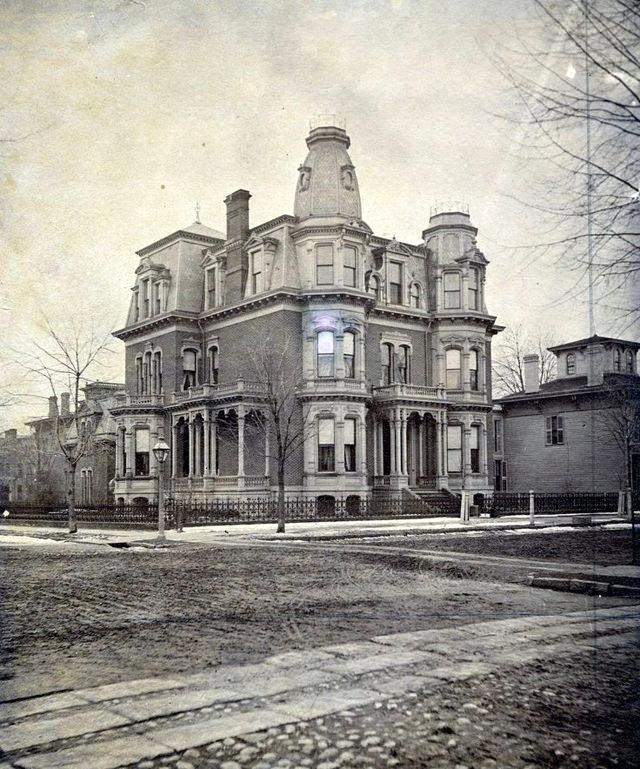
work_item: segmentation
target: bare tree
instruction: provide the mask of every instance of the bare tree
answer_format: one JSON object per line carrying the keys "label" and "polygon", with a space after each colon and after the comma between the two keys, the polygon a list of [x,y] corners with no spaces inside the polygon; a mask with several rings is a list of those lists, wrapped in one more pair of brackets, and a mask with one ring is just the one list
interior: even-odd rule
{"label": "bare tree", "polygon": [[301,355],[290,337],[268,332],[249,334],[239,354],[250,377],[259,387],[266,418],[262,426],[269,436],[269,453],[276,461],[278,490],[277,503],[277,533],[285,532],[285,479],[287,467],[291,459],[302,447],[310,424],[307,412],[297,396],[302,383]]}
{"label": "bare tree", "polygon": [[539,334],[535,336],[528,335],[522,325],[516,325],[511,327],[501,335],[500,340],[495,349],[492,369],[493,373],[493,386],[496,395],[501,396],[523,392],[525,388],[524,367],[524,355],[535,353],[539,356],[539,385],[546,383],[555,377],[556,367],[556,356],[546,348],[553,345],[554,341],[551,334]]}
{"label": "bare tree", "polygon": [[70,407],[68,415],[56,409],[54,431],[55,439],[66,466],[67,479],[66,488],[69,534],[77,531],[76,510],[76,469],[80,460],[93,450],[93,426],[88,424],[82,409],[81,389],[89,381],[89,374],[100,366],[102,356],[110,351],[108,345],[111,339],[111,333],[100,330],[82,314],[69,323],[68,329],[56,328],[45,318],[45,335],[42,341],[32,341],[29,349],[21,351],[18,363],[34,376],[42,378],[48,383],[51,394],[57,398],[63,391],[70,394]]}
{"label": "bare tree", "polygon": [[633,477],[632,458],[635,450],[640,444],[640,390],[637,384],[626,377],[619,376],[614,379],[610,379],[606,391],[610,407],[605,409],[597,416],[605,435],[605,441],[614,446],[619,450],[622,461],[623,470],[620,474],[621,488],[631,488],[633,484]]}
{"label": "bare tree", "polygon": [[524,194],[524,202],[539,213],[538,231],[545,231],[539,243],[530,245],[540,254],[550,252],[570,268],[590,273],[602,300],[621,313],[626,328],[640,320],[637,298],[637,281],[640,270],[640,40],[640,8],[635,0],[581,0],[564,4],[549,0],[530,0],[535,13],[534,26],[518,32],[514,47],[492,49],[490,56],[510,86],[512,107],[504,117],[521,125],[521,152],[528,192]]}

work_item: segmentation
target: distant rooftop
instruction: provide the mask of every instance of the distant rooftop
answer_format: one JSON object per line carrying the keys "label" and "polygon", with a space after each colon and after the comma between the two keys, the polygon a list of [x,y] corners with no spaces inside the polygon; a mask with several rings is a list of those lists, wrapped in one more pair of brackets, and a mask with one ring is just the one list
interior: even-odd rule
{"label": "distant rooftop", "polygon": [[634,347],[640,350],[640,343],[629,340],[594,335],[590,337],[549,347],[549,351],[554,352],[559,352],[564,350],[596,344],[612,343]]}

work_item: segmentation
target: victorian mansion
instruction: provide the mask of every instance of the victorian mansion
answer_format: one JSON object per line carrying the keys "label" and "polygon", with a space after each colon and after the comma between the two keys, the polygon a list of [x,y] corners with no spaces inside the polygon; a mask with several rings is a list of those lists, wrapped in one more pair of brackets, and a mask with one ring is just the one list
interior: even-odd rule
{"label": "victorian mansion", "polygon": [[286,374],[296,376],[293,420],[304,434],[289,455],[285,469],[286,492],[293,496],[368,497],[378,489],[401,494],[426,494],[443,490],[489,491],[488,433],[491,429],[491,339],[500,329],[484,304],[486,259],[476,246],[476,232],[463,205],[435,208],[417,245],[377,236],[363,219],[357,175],[348,151],[351,142],[343,127],[319,123],[309,132],[306,158],[298,170],[293,211],[256,225],[249,222],[249,191],[238,190],[226,197],[226,234],[197,222],[141,249],[126,326],[115,334],[126,344],[126,392],[111,410],[117,426],[115,497],[118,502],[155,501],[158,471],[152,448],[161,435],[171,447],[165,478],[172,497],[207,500],[271,495],[277,487],[276,440],[267,417],[265,384],[250,365],[256,351],[286,349]]}

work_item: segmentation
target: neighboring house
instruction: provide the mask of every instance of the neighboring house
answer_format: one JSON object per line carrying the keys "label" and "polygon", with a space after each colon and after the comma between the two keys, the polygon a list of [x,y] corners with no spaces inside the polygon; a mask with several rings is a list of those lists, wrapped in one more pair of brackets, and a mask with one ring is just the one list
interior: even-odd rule
{"label": "neighboring house", "polygon": [[[70,397],[68,393],[62,393],[59,405],[56,396],[49,397],[48,416],[33,419],[26,423],[32,432],[26,436],[17,436],[15,430],[7,432],[0,446],[2,458],[0,486],[8,488],[7,501],[24,504],[66,504],[67,466],[58,441],[57,432],[61,435],[66,445],[71,446],[77,441],[76,422],[70,409]],[[115,474],[115,426],[110,410],[117,394],[123,390],[123,384],[96,382],[83,387],[84,400],[79,403],[79,429],[88,431],[91,436],[90,450],[78,462],[76,476],[76,505],[107,504],[114,502],[109,485]],[[11,485],[4,479],[11,475],[14,479]]]}
{"label": "neighboring house", "polygon": [[269,495],[276,487],[273,436],[262,432],[264,393],[260,382],[252,382],[246,360],[256,337],[285,338],[294,346],[289,365],[299,374],[298,407],[307,438],[288,463],[285,480],[288,495],[367,498],[374,489],[424,491],[490,488],[487,441],[491,408],[491,339],[500,329],[484,305],[486,259],[476,246],[476,231],[464,206],[435,208],[417,245],[375,235],[362,217],[358,180],[348,150],[351,141],[341,126],[319,124],[309,132],[307,158],[298,170],[293,214],[283,214],[256,226],[249,223],[249,192],[240,189],[226,197],[226,235],[196,222],[141,249],[127,325],[114,334],[126,344],[126,391],[112,411],[117,422],[116,501],[139,502],[156,499],[158,470],[152,449],[160,435],[172,446],[167,468],[172,496],[199,500]]}
{"label": "neighboring house", "polygon": [[629,485],[640,491],[640,378],[637,373],[637,354],[639,342],[596,336],[548,348],[557,356],[557,378],[545,384],[538,386],[538,355],[525,355],[525,391],[498,399],[494,408],[494,443],[493,448],[494,488],[500,490],[554,492],[587,492],[612,491]]}

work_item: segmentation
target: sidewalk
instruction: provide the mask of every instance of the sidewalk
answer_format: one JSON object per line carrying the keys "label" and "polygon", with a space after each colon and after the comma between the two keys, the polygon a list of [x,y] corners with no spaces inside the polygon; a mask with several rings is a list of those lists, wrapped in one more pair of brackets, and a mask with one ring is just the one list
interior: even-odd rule
{"label": "sidewalk", "polygon": [[[279,744],[282,751],[288,750],[288,735],[322,725],[322,719],[335,714],[351,718],[362,707],[372,714],[396,699],[419,691],[423,699],[460,681],[494,676],[504,669],[516,671],[528,663],[637,646],[640,610],[630,605],[605,609],[479,622],[450,629],[424,630],[380,636],[361,641],[281,654],[253,665],[227,665],[210,672],[124,682],[3,703],[0,714],[3,725],[0,746],[5,754],[1,766],[28,769],[80,768],[113,769],[127,765],[154,767],[152,759],[163,757],[181,767],[204,766],[205,754],[194,749],[206,745],[210,755],[230,749],[250,760],[269,757],[272,766],[279,757],[274,751],[267,754],[265,745]],[[356,756],[379,743],[373,730],[351,738]],[[304,754],[310,738],[304,737],[297,748]],[[338,732],[335,751],[346,748]]]}

